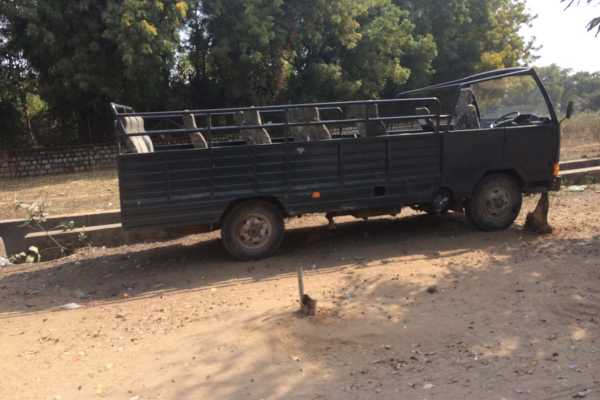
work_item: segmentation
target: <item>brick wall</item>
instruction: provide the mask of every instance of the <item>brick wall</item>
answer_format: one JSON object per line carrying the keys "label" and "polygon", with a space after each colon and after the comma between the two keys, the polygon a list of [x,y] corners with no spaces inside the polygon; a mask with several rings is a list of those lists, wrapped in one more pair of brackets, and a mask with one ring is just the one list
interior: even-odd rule
{"label": "brick wall", "polygon": [[78,172],[112,168],[116,167],[117,146],[112,144],[105,144],[101,145],[86,145],[44,149],[22,150],[0,152],[0,178],[7,179]]}

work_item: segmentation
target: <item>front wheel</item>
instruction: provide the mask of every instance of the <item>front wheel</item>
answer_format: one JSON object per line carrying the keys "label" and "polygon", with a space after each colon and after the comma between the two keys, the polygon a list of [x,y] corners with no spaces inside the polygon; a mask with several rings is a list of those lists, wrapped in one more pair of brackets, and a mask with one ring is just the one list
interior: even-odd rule
{"label": "front wheel", "polygon": [[522,203],[522,194],[521,189],[517,181],[512,176],[501,174],[495,174],[486,177],[478,184],[466,208],[466,214],[470,221],[478,228],[485,231],[493,231],[506,229],[513,224],[519,214]]}
{"label": "front wheel", "polygon": [[271,203],[263,201],[252,201],[239,204],[229,211],[223,221],[221,232],[222,243],[231,256],[240,261],[254,260],[269,257],[278,249],[283,239],[285,229],[283,216],[278,207]]}

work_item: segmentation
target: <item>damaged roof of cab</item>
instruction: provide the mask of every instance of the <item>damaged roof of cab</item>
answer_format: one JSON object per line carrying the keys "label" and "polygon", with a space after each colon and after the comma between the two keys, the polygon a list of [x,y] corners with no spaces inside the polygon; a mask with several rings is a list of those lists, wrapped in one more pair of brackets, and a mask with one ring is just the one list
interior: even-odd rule
{"label": "damaged roof of cab", "polygon": [[426,91],[450,88],[455,87],[464,87],[476,83],[501,78],[518,75],[529,74],[533,72],[533,67],[514,67],[510,68],[501,69],[479,73],[463,78],[456,80],[444,82],[417,89],[401,92],[397,94],[397,97],[404,97],[404,96],[421,92]]}

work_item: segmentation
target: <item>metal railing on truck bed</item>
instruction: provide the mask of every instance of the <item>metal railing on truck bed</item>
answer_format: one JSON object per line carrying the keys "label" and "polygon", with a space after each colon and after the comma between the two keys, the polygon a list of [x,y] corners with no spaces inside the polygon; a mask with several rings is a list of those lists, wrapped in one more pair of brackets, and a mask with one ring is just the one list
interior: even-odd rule
{"label": "metal railing on truck bed", "polygon": [[[124,152],[150,152],[180,149],[185,147],[206,148],[250,144],[267,144],[337,139],[346,139],[377,136],[429,132],[437,133],[449,124],[449,116],[440,114],[440,101],[433,97],[417,98],[297,104],[267,106],[155,112],[136,112],[129,106],[111,103],[115,119],[115,126],[120,145],[128,144],[120,149]],[[139,141],[140,137],[146,141],[139,146],[131,145],[131,141]]]}

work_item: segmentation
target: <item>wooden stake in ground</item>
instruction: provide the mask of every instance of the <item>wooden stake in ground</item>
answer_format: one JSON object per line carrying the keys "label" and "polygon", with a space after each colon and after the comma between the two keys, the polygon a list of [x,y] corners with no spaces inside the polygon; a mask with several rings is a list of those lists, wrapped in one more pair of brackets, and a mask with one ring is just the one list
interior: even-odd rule
{"label": "wooden stake in ground", "polygon": [[302,267],[299,267],[297,271],[298,277],[299,295],[300,305],[302,305],[302,301],[304,296],[304,272]]}
{"label": "wooden stake in ground", "polygon": [[299,267],[297,272],[298,274],[299,296],[300,302],[300,313],[307,316],[316,316],[316,311],[317,301],[311,298],[311,297],[304,293],[304,272],[302,267]]}
{"label": "wooden stake in ground", "polygon": [[534,211],[528,214],[526,219],[525,228],[530,231],[539,234],[549,234],[553,232],[553,228],[549,225],[548,221],[549,205],[549,196],[547,192],[546,193],[542,193],[539,201]]}
{"label": "wooden stake in ground", "polygon": [[7,255],[6,247],[2,238],[1,236],[0,239],[0,257],[3,257],[8,258],[8,253]]}

